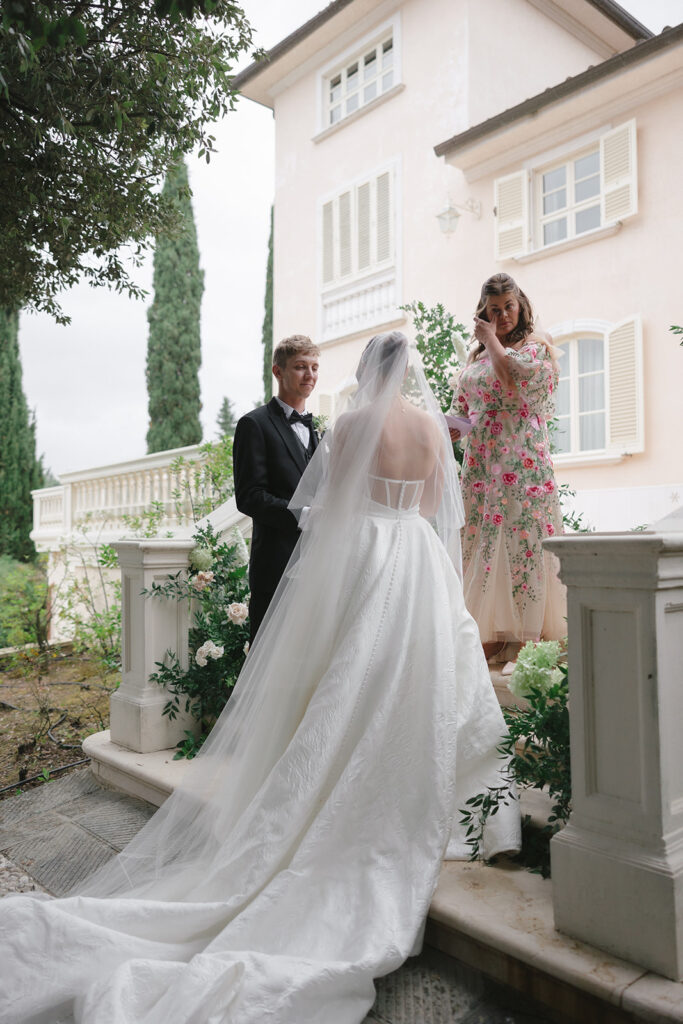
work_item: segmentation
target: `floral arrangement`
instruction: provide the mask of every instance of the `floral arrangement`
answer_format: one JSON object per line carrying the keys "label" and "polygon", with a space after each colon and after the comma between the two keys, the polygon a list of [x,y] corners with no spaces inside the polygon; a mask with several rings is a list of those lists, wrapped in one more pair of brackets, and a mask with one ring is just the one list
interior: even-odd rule
{"label": "floral arrangement", "polygon": [[533,826],[528,815],[522,821],[522,850],[516,860],[547,878],[550,873],[550,839],[568,820],[571,808],[571,779],[569,733],[568,685],[566,658],[562,645],[555,640],[536,643],[528,642],[521,650],[508,685],[511,692],[524,703],[502,710],[509,732],[498,748],[499,755],[508,762],[501,787],[491,787],[469,799],[461,812],[473,861],[479,858],[486,819],[497,812],[498,807],[516,799],[514,786],[548,791],[553,803],[547,822],[540,828]]}
{"label": "floral arrangement", "polygon": [[196,546],[191,553],[189,572],[172,575],[162,584],[153,584],[147,596],[190,601],[193,609],[193,621],[189,634],[189,656],[187,669],[181,665],[176,652],[169,651],[150,678],[169,691],[170,696],[163,713],[174,719],[180,710],[189,711],[200,724],[199,736],[188,730],[176,753],[176,758],[195,756],[229,698],[249,648],[248,610],[247,549],[243,539],[235,534],[227,543],[208,525],[195,533]]}

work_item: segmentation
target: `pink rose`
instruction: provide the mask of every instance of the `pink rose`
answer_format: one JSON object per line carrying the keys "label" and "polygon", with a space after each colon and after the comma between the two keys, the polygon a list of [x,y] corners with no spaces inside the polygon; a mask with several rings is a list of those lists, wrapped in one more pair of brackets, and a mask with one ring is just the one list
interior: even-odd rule
{"label": "pink rose", "polygon": [[472,487],[472,490],[477,493],[480,493],[484,491],[484,482],[479,480],[474,483]]}
{"label": "pink rose", "polygon": [[551,493],[555,490],[555,485],[552,480],[548,480],[543,483],[543,490],[547,493]]}
{"label": "pink rose", "polygon": [[530,457],[526,457],[523,461],[523,464],[525,468],[533,468],[534,466],[534,462]]}
{"label": "pink rose", "polygon": [[459,395],[457,400],[458,400],[459,403],[464,404],[465,404],[466,400],[464,396],[463,395]]}
{"label": "pink rose", "polygon": [[501,472],[502,468],[499,464],[495,464],[491,466],[491,473],[494,475],[499,475]]}
{"label": "pink rose", "polygon": [[481,455],[486,453],[486,445],[482,443],[478,447],[477,449]]}
{"label": "pink rose", "polygon": [[467,461],[469,467],[473,467],[477,465],[477,460],[471,456],[468,456]]}
{"label": "pink rose", "polygon": [[520,414],[521,418],[526,419],[529,417],[529,412],[528,408],[525,406],[520,409]]}
{"label": "pink rose", "polygon": [[522,388],[526,388],[528,385],[528,381],[526,380],[522,380],[520,384],[521,389]]}
{"label": "pink rose", "polygon": [[518,477],[516,473],[512,472],[502,473],[502,479],[504,484],[509,485],[513,485],[518,481]]}
{"label": "pink rose", "polygon": [[496,379],[492,385],[492,389],[498,392],[502,391],[501,390],[501,386],[500,381],[497,380]]}
{"label": "pink rose", "polygon": [[528,559],[529,558],[533,557],[533,553],[531,550],[527,550],[525,553],[525,555]]}
{"label": "pink rose", "polygon": [[488,392],[484,392],[483,397],[484,401],[489,402],[492,400],[492,395]]}
{"label": "pink rose", "polygon": [[555,528],[554,528],[553,524],[549,523],[546,524],[546,529],[547,533],[549,536],[553,536],[555,532]]}
{"label": "pink rose", "polygon": [[501,435],[503,428],[502,423],[498,422],[499,421],[494,421],[491,425],[491,432],[495,435]]}
{"label": "pink rose", "polygon": [[485,522],[487,522],[489,521],[491,517],[489,512],[486,512],[483,517]]}
{"label": "pink rose", "polygon": [[500,526],[503,522],[503,516],[499,513],[495,513],[492,518],[493,523],[497,526]]}
{"label": "pink rose", "polygon": [[526,487],[525,492],[528,496],[533,497],[538,497],[542,496],[544,492],[543,488],[537,485],[530,485]]}

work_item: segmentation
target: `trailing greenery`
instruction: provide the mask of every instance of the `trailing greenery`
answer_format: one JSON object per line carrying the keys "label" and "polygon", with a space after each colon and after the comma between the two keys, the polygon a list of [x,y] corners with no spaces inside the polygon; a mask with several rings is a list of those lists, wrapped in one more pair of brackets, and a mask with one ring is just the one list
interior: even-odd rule
{"label": "trailing greenery", "polygon": [[41,461],[36,458],[35,422],[29,411],[23,389],[18,336],[19,319],[17,313],[0,309],[0,436],[2,440],[0,447],[0,553],[25,562],[35,557],[35,549],[29,535],[33,525],[33,506],[31,490],[43,486],[43,473]]}
{"label": "trailing greenery", "polygon": [[459,373],[466,363],[467,357],[467,345],[471,336],[462,323],[457,322],[453,314],[449,313],[441,303],[430,308],[420,301],[414,301],[399,308],[411,316],[416,334],[416,344],[422,358],[425,375],[444,413],[449,412]]}
{"label": "trailing greenery", "polygon": [[273,331],[273,244],[274,222],[274,207],[271,205],[270,222],[270,232],[269,236],[264,305],[264,317],[262,331],[264,401],[268,402],[272,397]]}
{"label": "trailing greenery", "polygon": [[517,799],[513,786],[547,791],[553,802],[547,822],[540,828],[533,826],[528,815],[523,821],[522,850],[516,860],[547,878],[550,873],[550,839],[568,820],[571,808],[571,780],[567,668],[561,644],[554,640],[537,643],[528,642],[521,650],[508,685],[512,693],[523,701],[520,705],[502,709],[508,732],[497,752],[507,761],[501,786],[491,787],[469,799],[461,812],[473,861],[480,857],[483,833],[488,818],[496,814],[499,807]]}
{"label": "trailing greenery", "polygon": [[[671,325],[669,329],[672,333],[679,335],[683,335],[683,326],[675,325]],[[683,346],[683,337],[679,343]]]}
{"label": "trailing greenery", "polygon": [[190,197],[186,165],[182,161],[168,173],[162,194],[177,210],[183,231],[173,237],[158,235],[154,257],[154,300],[148,312],[149,330],[146,373],[148,396],[149,426],[147,434],[147,453],[198,444],[203,434],[199,416],[201,404],[198,372],[201,362],[200,312],[204,275],[199,266],[199,253]]}
{"label": "trailing greenery", "polygon": [[42,652],[47,651],[48,645],[49,612],[47,605],[48,590],[44,556],[35,564],[21,563],[7,556],[0,556],[0,648],[34,645]]}
{"label": "trailing greenery", "polygon": [[168,651],[163,662],[157,663],[158,671],[149,677],[172,694],[163,711],[173,720],[180,710],[189,711],[200,724],[199,737],[190,731],[179,745],[176,757],[194,757],[229,698],[247,653],[249,636],[247,599],[248,591],[246,545],[236,534],[230,543],[218,536],[209,525],[196,531],[197,546],[191,555],[189,572],[174,574],[162,584],[154,583],[151,589],[144,591],[149,597],[191,601],[195,611],[189,634],[189,661],[186,669],[181,665],[176,652]]}
{"label": "trailing greenery", "polygon": [[236,424],[236,419],[231,400],[226,395],[222,402],[217,418],[217,425],[219,433],[219,437],[234,436]]}
{"label": "trailing greenery", "polygon": [[167,170],[195,148],[208,162],[215,146],[209,126],[234,107],[231,78],[236,60],[251,47],[252,30],[240,6],[230,0],[105,0],[99,3],[76,3],[60,0],[44,3],[15,2],[4,4],[0,26],[0,219],[0,308],[31,308],[49,313],[67,323],[56,296],[81,278],[138,296],[142,293],[125,268],[122,247],[128,243],[134,262],[139,262],[151,239],[178,226],[178,213],[159,189]]}

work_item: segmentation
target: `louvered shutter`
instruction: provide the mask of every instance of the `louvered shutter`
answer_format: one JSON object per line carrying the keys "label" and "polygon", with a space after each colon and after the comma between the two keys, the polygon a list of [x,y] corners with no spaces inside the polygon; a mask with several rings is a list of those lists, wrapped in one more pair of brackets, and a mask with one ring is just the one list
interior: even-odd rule
{"label": "louvered shutter", "polygon": [[366,182],[357,188],[357,218],[358,224],[357,228],[358,246],[358,269],[362,270],[370,267],[371,257],[371,250],[370,245],[371,231],[370,196],[370,183]]}
{"label": "louvered shutter", "polygon": [[331,200],[323,205],[323,218],[322,222],[323,232],[322,242],[323,260],[323,283],[330,283],[334,278],[334,223],[333,208],[334,204]]}
{"label": "louvered shutter", "polygon": [[391,207],[391,177],[389,171],[378,176],[376,183],[376,234],[377,252],[376,259],[378,263],[390,259],[392,254]]}
{"label": "louvered shutter", "polygon": [[495,260],[505,260],[522,255],[527,251],[528,227],[528,172],[524,170],[495,180],[494,190],[496,211],[495,230]]}
{"label": "louvered shutter", "polygon": [[352,267],[351,217],[351,193],[347,192],[340,195],[338,203],[339,231],[339,273],[342,277],[351,273]]}
{"label": "louvered shutter", "polygon": [[640,317],[633,317],[617,323],[607,334],[609,405],[608,448],[620,452],[639,452],[644,450],[642,339]]}
{"label": "louvered shutter", "polygon": [[636,124],[635,120],[631,120],[606,133],[600,140],[601,162],[601,223],[607,225],[620,221],[637,213],[637,173]]}

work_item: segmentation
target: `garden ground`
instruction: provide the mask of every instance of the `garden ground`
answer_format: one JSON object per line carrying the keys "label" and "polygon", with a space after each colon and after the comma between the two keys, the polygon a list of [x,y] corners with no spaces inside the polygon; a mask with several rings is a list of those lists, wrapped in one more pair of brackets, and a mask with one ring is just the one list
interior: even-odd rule
{"label": "garden ground", "polygon": [[0,799],[40,784],[56,769],[61,769],[83,759],[81,743],[88,735],[108,728],[110,695],[118,683],[117,673],[103,674],[101,668],[86,656],[73,653],[69,648],[50,650],[40,661],[25,651],[0,659]]}

